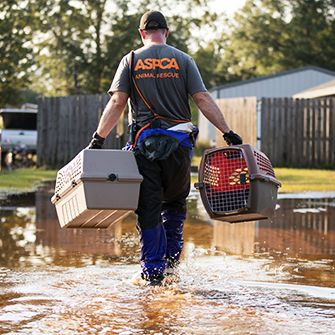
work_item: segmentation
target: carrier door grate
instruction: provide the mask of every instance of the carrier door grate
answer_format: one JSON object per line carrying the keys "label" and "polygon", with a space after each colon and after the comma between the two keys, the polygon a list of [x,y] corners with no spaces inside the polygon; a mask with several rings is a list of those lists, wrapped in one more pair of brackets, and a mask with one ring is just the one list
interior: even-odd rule
{"label": "carrier door grate", "polygon": [[78,154],[73,160],[58,171],[55,188],[55,193],[58,194],[64,191],[71,183],[79,178],[83,171],[82,170],[82,155]]}
{"label": "carrier door grate", "polygon": [[208,154],[205,159],[203,181],[208,203],[213,213],[217,214],[221,213],[234,212],[242,209],[247,208],[250,188],[250,180],[248,166],[241,149],[226,149],[224,150],[219,150]]}
{"label": "carrier door grate", "polygon": [[259,151],[255,150],[253,152],[258,168],[262,174],[275,178],[275,174],[272,166],[270,161],[266,155]]}

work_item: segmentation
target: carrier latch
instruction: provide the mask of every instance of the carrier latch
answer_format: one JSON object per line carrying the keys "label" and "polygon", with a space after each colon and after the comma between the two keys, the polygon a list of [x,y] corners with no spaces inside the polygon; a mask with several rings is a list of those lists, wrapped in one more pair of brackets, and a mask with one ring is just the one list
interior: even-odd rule
{"label": "carrier latch", "polygon": [[108,180],[113,182],[117,180],[118,178],[118,176],[116,174],[112,173],[108,175]]}
{"label": "carrier latch", "polygon": [[202,182],[196,182],[198,183],[194,183],[194,187],[198,190],[204,188],[204,183]]}

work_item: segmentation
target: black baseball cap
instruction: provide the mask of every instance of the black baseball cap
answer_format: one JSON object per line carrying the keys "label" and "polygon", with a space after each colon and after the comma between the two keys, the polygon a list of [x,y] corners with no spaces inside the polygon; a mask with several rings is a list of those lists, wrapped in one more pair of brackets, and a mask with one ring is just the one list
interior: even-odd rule
{"label": "black baseball cap", "polygon": [[161,12],[157,11],[149,11],[145,13],[144,13],[142,17],[141,16],[140,24],[139,28],[143,30],[164,29],[168,29],[167,23],[165,18],[163,14]]}

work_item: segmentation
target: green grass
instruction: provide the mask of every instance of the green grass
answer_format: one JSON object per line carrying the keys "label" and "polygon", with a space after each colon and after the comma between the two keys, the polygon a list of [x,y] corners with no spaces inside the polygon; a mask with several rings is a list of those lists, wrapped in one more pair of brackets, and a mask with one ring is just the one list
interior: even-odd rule
{"label": "green grass", "polygon": [[3,191],[13,192],[18,191],[30,191],[35,189],[40,182],[48,180],[55,180],[57,171],[53,170],[49,170],[33,168],[25,168],[23,169],[18,169],[11,171],[4,171],[4,170],[0,172],[0,190]]}
{"label": "green grass", "polygon": [[[335,170],[296,169],[290,168],[275,168],[275,172],[277,179],[281,182],[282,186],[279,190],[281,192],[296,192],[319,191],[335,191]],[[57,171],[32,168],[28,168],[26,169],[18,169],[10,172],[8,171],[0,171],[0,190],[9,192],[34,190],[39,183],[46,180],[55,180]],[[197,182],[197,175],[192,178],[192,183]]]}
{"label": "green grass", "polygon": [[[282,186],[279,190],[279,192],[286,193],[292,193],[314,191],[335,191],[335,170],[306,169],[288,168],[275,168],[276,178],[281,182]],[[201,157],[195,155],[193,158],[192,164],[199,167]],[[197,182],[197,176],[192,178],[192,183]]]}
{"label": "green grass", "polygon": [[276,178],[281,182],[282,186],[280,189],[280,192],[295,192],[318,191],[335,191],[335,170],[304,169],[282,168],[275,168]]}

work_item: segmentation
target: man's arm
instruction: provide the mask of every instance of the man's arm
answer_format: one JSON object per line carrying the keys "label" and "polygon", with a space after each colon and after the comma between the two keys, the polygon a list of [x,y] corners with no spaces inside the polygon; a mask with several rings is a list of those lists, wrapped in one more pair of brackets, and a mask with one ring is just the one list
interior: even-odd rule
{"label": "man's arm", "polygon": [[222,113],[212,97],[208,92],[199,92],[192,95],[193,100],[204,115],[207,119],[223,133],[223,137],[228,145],[238,145],[243,143],[242,138],[231,130],[230,129],[227,124]]}
{"label": "man's arm", "polygon": [[105,108],[98,125],[97,130],[98,135],[104,138],[106,138],[114,127],[115,127],[122,113],[126,106],[129,94],[124,92],[119,91],[114,93],[113,93],[110,99]]}
{"label": "man's arm", "polygon": [[199,92],[192,95],[192,98],[198,107],[207,119],[217,128],[223,133],[229,133],[230,129],[227,124],[222,113],[212,97],[208,92]]}
{"label": "man's arm", "polygon": [[103,112],[96,131],[92,136],[92,138],[87,148],[88,149],[101,149],[103,145],[105,139],[111,131],[116,125],[126,105],[129,95],[128,93],[118,91],[113,93]]}

